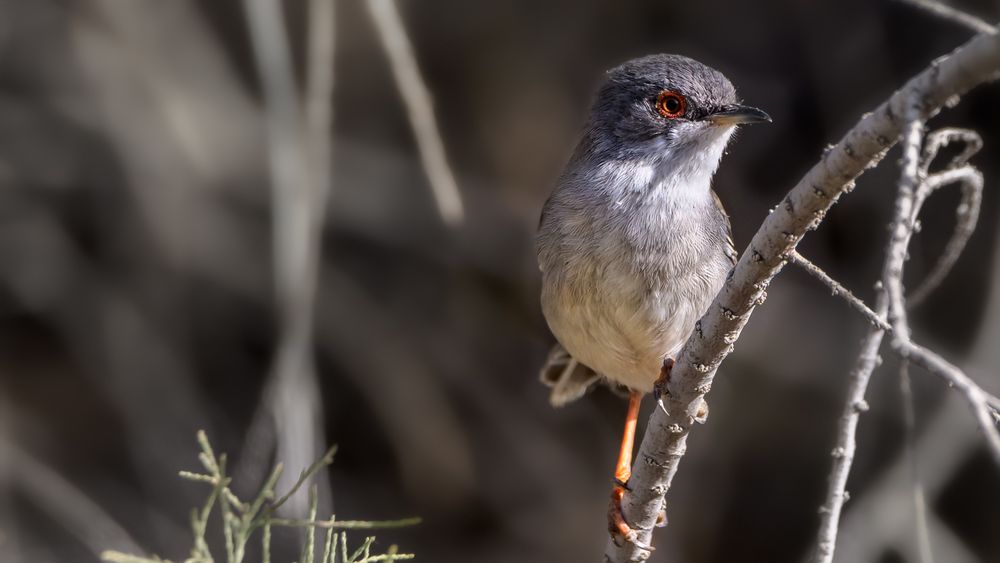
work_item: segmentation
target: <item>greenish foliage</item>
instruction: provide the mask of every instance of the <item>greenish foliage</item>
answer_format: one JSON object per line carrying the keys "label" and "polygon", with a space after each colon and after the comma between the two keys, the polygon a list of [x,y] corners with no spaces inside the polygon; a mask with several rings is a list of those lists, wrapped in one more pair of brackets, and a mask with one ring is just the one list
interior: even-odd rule
{"label": "greenish foliage", "polygon": [[[336,447],[332,447],[323,457],[304,470],[289,491],[281,497],[277,497],[274,488],[283,470],[282,464],[278,463],[253,499],[248,502],[241,501],[230,488],[231,478],[226,475],[226,454],[216,455],[204,431],[198,431],[198,439],[202,452],[198,455],[206,473],[181,471],[180,476],[187,480],[209,484],[212,488],[203,506],[192,510],[191,521],[194,543],[189,556],[183,563],[215,563],[206,536],[208,521],[217,507],[222,517],[226,563],[242,563],[247,545],[253,534],[260,530],[263,563],[270,563],[270,541],[272,527],[294,527],[304,530],[305,540],[298,563],[367,563],[400,561],[414,559],[414,554],[398,553],[394,544],[383,554],[372,553],[375,536],[369,536],[355,549],[349,549],[346,530],[395,528],[419,524],[420,518],[414,518],[386,521],[367,521],[335,520],[333,516],[327,520],[317,520],[317,489],[314,484],[309,490],[310,497],[309,512],[305,519],[279,518],[275,516],[277,510],[322,468],[332,463]],[[106,550],[101,556],[104,561],[111,563],[171,563],[156,556],[139,556]],[[319,529],[325,529],[321,557],[316,559],[316,535]]]}

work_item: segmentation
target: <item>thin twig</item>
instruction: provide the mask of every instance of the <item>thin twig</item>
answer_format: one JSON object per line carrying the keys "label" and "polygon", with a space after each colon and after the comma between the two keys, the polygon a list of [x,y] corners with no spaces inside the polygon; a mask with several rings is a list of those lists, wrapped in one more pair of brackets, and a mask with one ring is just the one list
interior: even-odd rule
{"label": "thin twig", "polygon": [[109,514],[82,491],[52,468],[34,457],[14,443],[0,436],[0,449],[3,453],[13,485],[27,498],[75,537],[96,556],[100,554],[110,546],[133,552],[141,552],[139,546],[126,530]]}
{"label": "thin twig", "polygon": [[904,141],[901,174],[893,221],[890,230],[890,239],[882,275],[882,282],[885,286],[889,300],[889,317],[894,329],[903,331],[893,336],[897,339],[909,339],[909,327],[906,321],[906,309],[903,286],[903,272],[908,255],[908,248],[914,232],[921,201],[917,196],[920,185],[919,152],[923,134],[923,122],[915,118],[908,126]]}
{"label": "thin twig", "polygon": [[[898,550],[903,556],[912,545],[911,523],[899,516],[911,512],[912,500],[906,493],[912,465],[905,450],[892,454],[890,462],[868,481],[863,491],[851,499],[851,509],[846,511],[838,527],[838,534],[850,540],[839,543],[837,547],[837,562],[875,562],[890,550]],[[963,399],[956,394],[948,394],[921,431],[915,451],[919,454],[926,499],[937,498],[953,480],[953,475],[979,451],[979,437],[974,433],[969,433],[967,425],[956,423],[956,418],[964,415],[967,410]],[[972,557],[958,540],[941,527],[941,523],[932,510],[928,515],[928,524],[936,556],[947,563],[971,563],[980,561],[979,557]],[[915,562],[918,557],[908,557]]]}
{"label": "thin twig", "polygon": [[364,541],[344,563],[352,563],[358,561],[360,557],[364,557],[364,561],[368,559],[368,555],[375,538],[370,536],[364,539]]}
{"label": "thin twig", "polygon": [[928,176],[931,165],[942,149],[956,142],[960,142],[964,145],[962,151],[955,155],[950,162],[944,169],[949,170],[958,168],[966,164],[968,160],[982,149],[983,143],[981,136],[975,131],[967,129],[950,127],[943,127],[928,134],[925,140],[920,166],[921,174]]}
{"label": "thin twig", "polygon": [[[836,445],[830,453],[833,459],[828,488],[824,503],[820,509],[820,523],[816,548],[812,561],[831,561],[835,548],[842,508],[848,497],[846,485],[857,447],[856,432],[861,414],[867,411],[869,407],[865,397],[869,381],[875,368],[882,362],[878,353],[885,331],[874,325],[869,330],[861,346],[861,351],[849,376],[847,396],[838,424]],[[879,287],[876,305],[877,316],[884,317],[888,309],[887,299],[883,288]]]}
{"label": "thin twig", "polygon": [[[309,247],[313,253],[310,259],[317,263],[320,259],[321,238],[328,201],[331,196],[333,176],[332,165],[332,144],[335,43],[335,21],[334,0],[310,0],[307,63],[307,71],[305,83],[305,121],[313,218],[309,225],[311,229]],[[318,277],[318,266],[314,266],[310,273],[314,279]],[[313,304],[309,303],[310,310],[315,308]]]}
{"label": "thin twig", "polygon": [[310,525],[316,522],[317,511],[318,507],[318,488],[314,484],[309,490],[309,513],[306,526],[302,527],[305,534],[305,540],[299,560],[300,563],[313,563],[315,555],[315,541],[316,531],[315,526]]}
{"label": "thin twig", "polygon": [[273,518],[269,519],[270,523],[277,526],[296,527],[311,527],[329,529],[379,529],[407,527],[422,523],[422,519],[418,517],[412,517],[397,520],[379,521],[373,521],[329,520],[315,520],[287,519]]}
{"label": "thin twig", "polygon": [[270,563],[271,541],[271,525],[268,523],[262,527],[262,557],[263,563]]}
{"label": "thin twig", "polygon": [[452,227],[459,225],[464,219],[463,202],[452,170],[448,163],[443,141],[434,115],[432,97],[420,74],[415,55],[394,0],[367,0],[366,3],[374,21],[378,36],[389,60],[399,93],[407,110],[411,126],[414,132],[421,159],[429,180],[438,210],[444,222]]}
{"label": "thin twig", "polygon": [[[307,129],[293,74],[291,53],[282,11],[276,0],[244,0],[256,60],[263,87],[268,129],[268,153],[270,158],[274,215],[273,225],[274,271],[281,332],[271,378],[266,390],[270,413],[278,431],[278,457],[295,466],[303,466],[314,458],[322,437],[319,390],[313,357],[313,316],[320,249],[320,235],[329,184],[329,94],[332,89],[332,72],[325,69],[333,60],[323,60],[332,53],[332,6],[312,16],[309,67],[316,74],[309,77],[307,108],[309,120],[318,120]],[[296,499],[293,512],[305,510],[305,499]],[[254,426],[268,423],[255,421]]]}
{"label": "thin twig", "polygon": [[922,303],[936,289],[951,270],[964,249],[977,224],[982,201],[983,181],[982,173],[970,166],[958,168],[933,175],[924,182],[920,191],[918,198],[922,200],[939,187],[953,183],[960,183],[962,191],[960,203],[956,208],[956,222],[953,232],[940,257],[924,280],[907,298],[907,305],[912,308]]}
{"label": "thin twig", "polygon": [[[332,129],[332,103],[334,90],[335,22],[334,0],[310,0],[307,61],[307,71],[305,85],[305,119],[309,149],[310,173],[318,206],[315,211],[322,216],[331,187],[332,176],[331,161]],[[323,222],[317,221],[313,226],[320,226]]]}
{"label": "thin twig", "polygon": [[[950,271],[975,228],[979,214],[984,180],[978,170],[966,165],[969,159],[981,150],[983,144],[981,136],[975,131],[957,128],[943,128],[927,134],[920,165],[920,174],[926,178],[917,191],[918,208],[937,190],[950,184],[959,183],[962,189],[961,201],[956,210],[956,222],[954,230],[940,258],[920,285],[907,297],[907,305],[912,308],[920,305],[940,284]],[[933,174],[929,172],[930,166],[944,148],[956,142],[963,143],[962,151],[954,156],[944,171]]]}
{"label": "thin twig", "polygon": [[148,557],[138,556],[127,553],[109,550],[100,553],[100,560],[109,563],[171,563],[167,560],[164,560],[157,557]]}
{"label": "thin twig", "polygon": [[410,560],[415,558],[415,554],[388,554],[377,555],[366,558],[362,563],[370,563],[395,561]]}
{"label": "thin twig", "polygon": [[977,423],[985,437],[988,448],[995,463],[1000,467],[1000,432],[993,414],[1000,403],[1000,399],[986,392],[961,370],[934,352],[908,340],[893,342],[898,352],[931,373],[942,378],[950,385],[962,393],[972,409]]}
{"label": "thin twig", "polygon": [[909,463],[915,528],[917,540],[917,549],[920,563],[933,563],[933,559],[927,513],[927,507],[924,487],[917,458],[916,419],[915,405],[909,373],[909,361],[905,358],[900,360],[899,374],[899,381],[902,404],[905,439],[904,443],[906,456]]}
{"label": "thin twig", "polygon": [[319,473],[325,468],[333,463],[333,459],[337,451],[337,446],[335,445],[329,448],[322,457],[312,463],[306,468],[301,471],[299,476],[286,493],[271,504],[269,509],[272,513],[286,503],[301,487],[304,483]]}
{"label": "thin twig", "polygon": [[979,18],[956,9],[935,0],[899,0],[902,2],[923,10],[941,18],[961,25],[977,33],[991,33],[995,30],[994,26]]}
{"label": "thin twig", "polygon": [[338,535],[333,528],[329,528],[325,533],[325,537],[323,553],[321,560],[321,563],[333,563],[336,553],[336,547]]}
{"label": "thin twig", "polygon": [[789,260],[829,287],[833,296],[842,298],[854,309],[865,317],[872,325],[886,331],[891,330],[890,325],[874,311],[867,306],[860,298],[856,297],[853,293],[831,277],[823,270],[796,251],[789,253]]}

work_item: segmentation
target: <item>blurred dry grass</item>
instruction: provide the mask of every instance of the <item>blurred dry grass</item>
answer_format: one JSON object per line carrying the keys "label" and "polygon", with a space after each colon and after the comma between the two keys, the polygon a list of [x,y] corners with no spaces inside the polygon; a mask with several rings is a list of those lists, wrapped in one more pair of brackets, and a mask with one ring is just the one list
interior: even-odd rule
{"label": "blurred dry grass", "polygon": [[[551,339],[539,314],[532,238],[538,210],[570,150],[600,72],[626,58],[655,51],[681,52],[721,68],[749,100],[775,116],[775,125],[740,136],[723,164],[716,184],[733,217],[738,247],[826,144],[916,69],[961,42],[967,33],[890,2],[732,4],[471,2],[399,3],[464,197],[466,220],[456,232],[441,224],[404,108],[363,1],[337,1],[332,197],[328,203],[316,307],[316,356],[327,440],[341,445],[331,479],[336,511],[378,518],[420,513],[426,523],[392,537],[427,561],[576,561],[593,559],[602,547],[607,484],[623,403],[603,390],[566,409],[552,412],[534,376]],[[202,492],[173,478],[176,468],[195,457],[194,430],[204,427],[241,464],[246,433],[276,351],[279,326],[272,281],[270,185],[260,87],[240,4],[235,0],[115,1],[0,0],[0,561],[93,561],[95,546],[130,550],[129,541],[170,557],[183,554],[188,510]],[[845,379],[863,323],[802,273],[781,276],[714,387],[711,422],[695,436],[671,500],[672,518],[656,556],[679,561],[793,561],[809,549]],[[978,129],[987,146],[978,161],[987,181],[980,227],[952,276],[913,321],[920,338],[948,352],[987,388],[997,391],[997,233],[1000,119],[994,86],[977,92],[937,121]],[[933,512],[940,522],[942,549],[971,561],[1000,558],[1000,484],[974,438],[970,419],[936,381],[913,374]],[[902,426],[893,378],[877,378],[863,428],[843,539],[845,561],[901,560],[884,538],[907,533],[908,512],[864,499],[893,497]],[[891,167],[871,173],[806,243],[803,252],[867,299],[876,273],[893,174]],[[929,209],[911,270],[919,277],[946,243],[954,206]],[[299,78],[305,67],[305,2],[285,6]],[[968,2],[970,10],[995,20],[995,5]],[[764,450],[745,445],[762,432],[776,437]],[[277,547],[296,553],[291,536],[274,538]],[[51,476],[76,492],[53,495]]]}

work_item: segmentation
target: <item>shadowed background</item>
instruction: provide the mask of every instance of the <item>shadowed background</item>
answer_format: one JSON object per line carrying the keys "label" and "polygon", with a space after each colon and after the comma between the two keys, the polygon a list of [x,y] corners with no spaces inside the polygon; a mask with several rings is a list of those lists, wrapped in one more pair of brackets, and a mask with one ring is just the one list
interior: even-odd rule
{"label": "shadowed background", "polygon": [[[714,182],[732,217],[737,248],[743,249],[765,215],[831,143],[929,61],[965,41],[971,33],[896,2],[612,2],[536,1],[398,3],[427,87],[466,209],[465,222],[449,227],[437,212],[401,97],[363,0],[337,0],[332,180],[319,273],[315,348],[326,441],[341,447],[328,477],[338,518],[424,517],[420,527],[378,534],[427,562],[596,561],[606,540],[605,512],[625,402],[602,388],[563,410],[552,410],[536,373],[553,341],[540,314],[533,237],[540,207],[572,149],[603,71],[631,57],[657,52],[685,53],[727,74],[747,103],[766,109],[775,123],[739,132]],[[247,432],[263,398],[278,336],[271,248],[272,211],[261,91],[242,7],[238,1],[0,0],[0,561],[93,561],[100,548],[141,549],[182,560],[190,545],[187,515],[207,491],[175,477],[177,470],[196,468],[195,430],[206,428],[217,449],[229,452],[247,491],[262,470]],[[864,322],[816,281],[789,267],[774,283],[715,382],[709,423],[695,431],[669,499],[670,526],[658,533],[655,561],[799,561],[811,548],[826,483],[835,426]],[[960,365],[987,390],[1000,391],[1000,265],[996,255],[1000,130],[996,85],[978,89],[930,124],[973,127],[983,135],[985,148],[973,161],[987,178],[980,225],[952,275],[912,319],[918,337]],[[942,562],[1000,559],[1000,478],[978,441],[971,414],[941,382],[914,369],[919,467],[928,490],[935,553]],[[842,561],[915,561],[897,375],[888,356],[872,383],[839,546]],[[799,248],[869,302],[880,265],[896,174],[894,150]],[[959,194],[947,190],[928,204],[908,272],[914,287],[946,244]],[[284,3],[300,80],[304,71],[306,9],[298,1]],[[985,0],[961,5],[993,22],[998,8]],[[277,560],[293,559],[294,535],[277,538]]]}

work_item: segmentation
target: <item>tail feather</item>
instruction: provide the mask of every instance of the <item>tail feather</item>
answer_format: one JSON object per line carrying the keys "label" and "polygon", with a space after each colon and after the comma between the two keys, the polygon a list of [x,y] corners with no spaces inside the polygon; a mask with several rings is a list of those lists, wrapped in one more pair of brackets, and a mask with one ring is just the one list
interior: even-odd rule
{"label": "tail feather", "polygon": [[560,407],[580,398],[596,383],[601,379],[600,375],[588,367],[580,363],[557,343],[550,352],[545,364],[540,373],[540,379],[542,383],[552,388],[549,401],[555,407]]}

